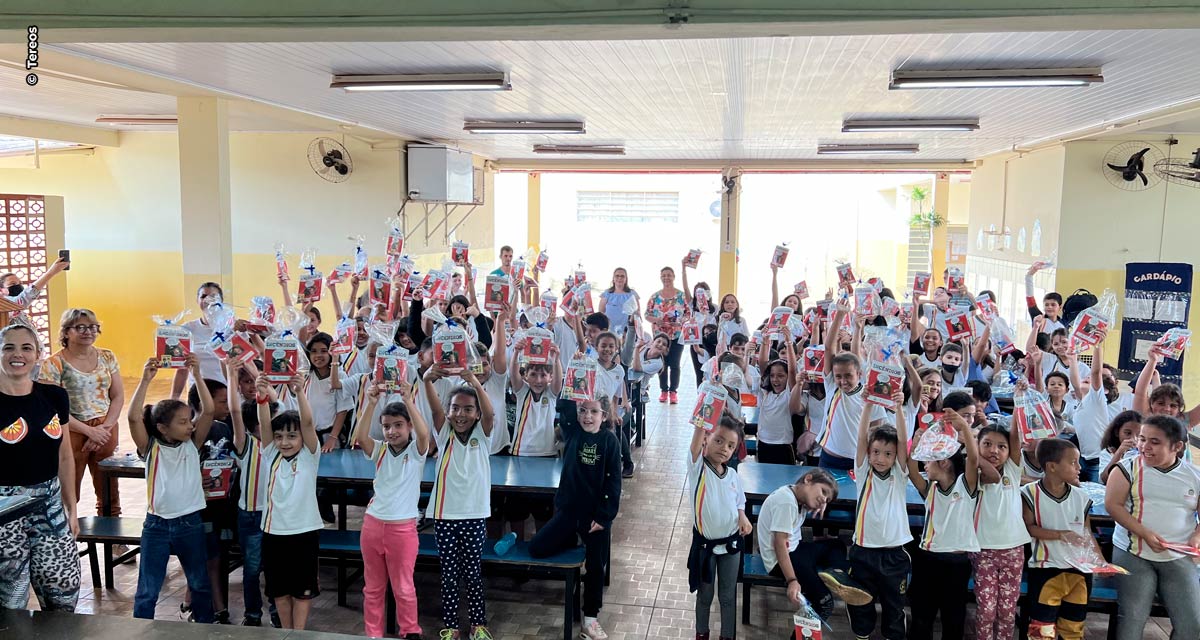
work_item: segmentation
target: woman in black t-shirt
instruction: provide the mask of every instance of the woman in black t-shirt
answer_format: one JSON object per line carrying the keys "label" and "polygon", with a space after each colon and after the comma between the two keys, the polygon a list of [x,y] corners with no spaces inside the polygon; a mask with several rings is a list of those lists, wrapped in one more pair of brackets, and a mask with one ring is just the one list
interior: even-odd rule
{"label": "woman in black t-shirt", "polygon": [[74,610],[80,587],[80,574],[75,537],[78,531],[73,461],[68,432],[69,404],[66,392],[60,387],[34,382],[31,373],[41,354],[41,343],[34,331],[26,325],[13,324],[0,331],[0,496],[30,496],[41,502],[31,513],[0,527],[0,608],[26,609],[28,601],[28,589],[31,583],[43,610]]}

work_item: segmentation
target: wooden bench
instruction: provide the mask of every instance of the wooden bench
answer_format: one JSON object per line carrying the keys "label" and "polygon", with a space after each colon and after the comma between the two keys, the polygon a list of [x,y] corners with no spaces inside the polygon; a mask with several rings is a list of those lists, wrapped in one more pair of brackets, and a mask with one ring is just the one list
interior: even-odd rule
{"label": "wooden bench", "polygon": [[[575,594],[585,559],[585,549],[581,546],[547,558],[534,558],[530,556],[527,542],[518,542],[503,556],[496,554],[494,550],[495,540],[487,540],[481,558],[483,568],[488,575],[506,575],[526,578],[562,580],[564,587],[563,640],[571,640],[574,636],[574,623],[576,607]],[[323,529],[320,534],[320,557],[338,561],[338,597],[340,605],[345,606],[348,583],[345,568],[346,561],[353,561],[361,564],[360,531]],[[424,568],[437,568],[439,555],[434,534],[419,534],[417,565]],[[388,598],[389,609],[393,600]],[[392,620],[395,616],[389,615],[387,620]]]}
{"label": "wooden bench", "polygon": [[[113,566],[131,561],[140,551],[140,546],[143,519],[107,516],[91,516],[79,518],[79,533],[76,541],[87,544],[86,549],[79,554],[88,556],[94,588],[100,586],[100,571],[96,545],[102,545],[104,558],[104,580],[103,584],[106,589],[112,589],[113,580]],[[133,546],[130,550],[116,558],[112,557],[112,547],[115,543]]]}

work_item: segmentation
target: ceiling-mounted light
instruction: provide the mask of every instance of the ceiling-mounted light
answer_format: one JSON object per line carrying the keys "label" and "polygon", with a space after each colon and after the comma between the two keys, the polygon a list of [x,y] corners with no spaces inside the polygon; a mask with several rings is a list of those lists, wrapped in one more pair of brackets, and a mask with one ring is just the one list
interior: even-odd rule
{"label": "ceiling-mounted light", "polygon": [[1081,68],[1012,69],[992,70],[893,70],[889,89],[952,88],[987,88],[1081,86],[1104,81],[1099,67]]}
{"label": "ceiling-mounted light", "polygon": [[171,115],[133,115],[105,116],[103,115],[96,118],[95,123],[118,125],[162,125],[173,126],[178,124],[178,120],[177,116]]}
{"label": "ceiling-mounted light", "polygon": [[536,145],[532,148],[534,153],[555,154],[586,154],[609,155],[625,155],[625,148],[620,145],[565,145],[547,144],[545,145]]}
{"label": "ceiling-mounted light", "polygon": [[910,154],[919,152],[919,144],[820,144],[817,150],[818,155],[856,155],[879,154]]}
{"label": "ceiling-mounted light", "polygon": [[370,75],[334,75],[329,88],[340,88],[346,91],[459,91],[482,90],[510,90],[507,73],[464,73],[462,74],[414,74]]}
{"label": "ceiling-mounted light", "polygon": [[477,134],[483,133],[490,134],[581,134],[585,133],[584,123],[579,121],[466,121],[463,126],[464,131]]}
{"label": "ceiling-mounted light", "polygon": [[905,132],[922,131],[974,131],[979,129],[979,119],[848,119],[843,122],[842,129],[843,133],[901,131]]}

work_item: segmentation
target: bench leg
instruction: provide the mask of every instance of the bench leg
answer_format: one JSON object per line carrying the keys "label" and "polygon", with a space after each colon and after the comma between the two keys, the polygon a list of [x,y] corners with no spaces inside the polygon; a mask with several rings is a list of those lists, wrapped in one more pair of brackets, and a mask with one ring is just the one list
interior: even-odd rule
{"label": "bench leg", "polygon": [[748,625],[750,621],[750,613],[751,585],[747,582],[743,582],[742,609],[742,625]]}
{"label": "bench leg", "polygon": [[347,607],[347,595],[348,589],[346,573],[346,563],[344,559],[339,557],[337,561],[337,570],[338,574],[337,578],[338,606]]}
{"label": "bench leg", "polygon": [[112,543],[103,543],[104,557],[104,585],[106,589],[111,589],[114,581],[114,571],[112,553]]}
{"label": "bench leg", "polygon": [[97,552],[95,542],[87,542],[87,552],[91,573],[93,588],[97,588],[101,586],[101,579]]}
{"label": "bench leg", "polygon": [[564,583],[564,603],[563,626],[563,640],[573,640],[574,636],[574,614],[576,603],[575,593],[580,574],[578,569],[566,571]]}
{"label": "bench leg", "polygon": [[1109,623],[1107,631],[1107,640],[1116,640],[1117,636],[1117,620],[1118,614],[1115,609],[1110,613],[1108,615]]}

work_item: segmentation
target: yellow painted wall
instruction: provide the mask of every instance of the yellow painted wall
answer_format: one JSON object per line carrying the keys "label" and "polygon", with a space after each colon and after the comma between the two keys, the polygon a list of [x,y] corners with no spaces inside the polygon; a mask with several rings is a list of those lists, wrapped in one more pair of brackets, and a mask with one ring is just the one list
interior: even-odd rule
{"label": "yellow painted wall", "polygon": [[[174,133],[122,133],[119,148],[97,148],[93,155],[44,155],[39,168],[9,168],[16,163],[0,163],[0,192],[63,196],[66,246],[72,249],[73,267],[64,279],[65,299],[55,303],[95,309],[105,327],[101,345],[115,350],[126,370],[132,372],[151,348],[153,325],[148,317],[155,314],[172,315],[189,306],[195,312],[193,283],[183,282],[178,150]],[[232,134],[230,142],[230,183],[234,256],[232,286],[226,295],[234,306],[246,306],[253,295],[279,296],[274,274],[273,244],[284,241],[294,273],[298,251],[306,246],[317,249],[317,267],[325,271],[352,257],[354,243],[346,236],[364,235],[370,256],[382,257],[387,219],[396,214],[406,190],[403,153],[399,151],[373,151],[353,138],[345,141],[356,165],[352,178],[343,184],[328,183],[313,174],[306,157],[307,144],[319,134],[290,133],[282,134]],[[492,178],[486,176],[488,204],[478,207],[454,235],[472,245],[473,258],[482,272],[495,261]],[[422,269],[440,265],[446,251],[440,231],[427,241],[419,230],[412,233],[405,246]],[[323,327],[332,330],[332,305],[326,299],[319,306],[327,319]],[[409,205],[410,227],[424,215],[421,207]],[[450,218],[453,227],[470,207],[460,207]]]}
{"label": "yellow painted wall", "polygon": [[[1119,300],[1123,297],[1125,264],[1131,262],[1176,262],[1195,263],[1197,257],[1196,240],[1200,235],[1200,189],[1179,185],[1161,184],[1150,190],[1137,192],[1125,191],[1109,185],[1100,168],[1105,152],[1126,139],[1072,142],[1065,146],[1065,168],[1062,207],[1064,238],[1059,250],[1060,264],[1057,287],[1064,294],[1083,286],[1098,295],[1106,288],[1113,289]],[[1193,353],[1185,360],[1184,381],[1185,396],[1193,405],[1200,400],[1200,357]],[[1200,276],[1195,273],[1193,281],[1193,301],[1188,325],[1195,331],[1200,325]],[[1200,145],[1200,136],[1179,136],[1180,144],[1173,149],[1174,156],[1188,155]],[[1109,348],[1106,359],[1115,364],[1117,348]],[[1154,142],[1164,137],[1151,135],[1142,139]],[[1159,144],[1159,149],[1165,152],[1167,146]]]}

